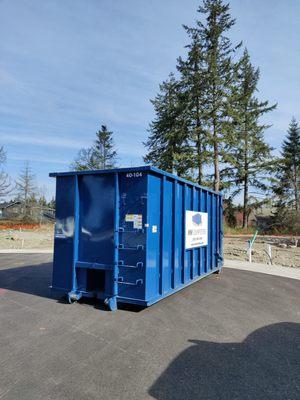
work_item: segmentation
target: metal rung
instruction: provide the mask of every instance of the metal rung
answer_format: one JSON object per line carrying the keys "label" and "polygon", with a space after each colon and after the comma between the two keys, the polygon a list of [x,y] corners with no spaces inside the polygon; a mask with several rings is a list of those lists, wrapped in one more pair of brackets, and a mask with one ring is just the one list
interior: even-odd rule
{"label": "metal rung", "polygon": [[119,266],[123,266],[122,267],[135,269],[140,267],[141,269],[143,266],[143,262],[137,262],[136,265],[130,265],[124,264],[124,261],[122,260],[119,261]]}
{"label": "metal rung", "polygon": [[112,270],[116,267],[115,266],[114,264],[106,264],[96,263],[82,262],[78,261],[80,262],[76,262],[76,268],[89,269],[106,270]]}
{"label": "metal rung", "polygon": [[135,247],[125,247],[124,244],[119,244],[118,248],[121,250],[143,250],[144,248],[144,246],[142,245],[138,245]]}
{"label": "metal rung", "polygon": [[139,286],[143,285],[143,279],[137,279],[135,283],[133,282],[125,281],[124,282],[123,277],[119,277],[118,279],[118,283],[121,284],[133,286]]}
{"label": "metal rung", "polygon": [[143,195],[139,198],[141,199],[141,203],[144,204],[144,201],[147,201],[148,197],[147,195]]}
{"label": "metal rung", "polygon": [[130,233],[135,234],[140,233],[144,233],[144,229],[139,229],[135,228],[137,229],[126,230],[122,227],[119,227],[118,231],[116,232],[123,233]]}

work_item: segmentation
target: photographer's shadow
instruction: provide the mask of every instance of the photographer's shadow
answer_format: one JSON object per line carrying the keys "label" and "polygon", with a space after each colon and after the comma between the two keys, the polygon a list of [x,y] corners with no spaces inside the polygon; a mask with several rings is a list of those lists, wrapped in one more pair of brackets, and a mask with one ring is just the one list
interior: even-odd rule
{"label": "photographer's shadow", "polygon": [[220,343],[192,340],[193,345],[179,355],[149,389],[149,394],[157,400],[187,400],[191,399],[216,400],[255,400],[259,399],[286,400],[300,400],[300,324],[284,322],[267,326],[254,331],[242,343]]}

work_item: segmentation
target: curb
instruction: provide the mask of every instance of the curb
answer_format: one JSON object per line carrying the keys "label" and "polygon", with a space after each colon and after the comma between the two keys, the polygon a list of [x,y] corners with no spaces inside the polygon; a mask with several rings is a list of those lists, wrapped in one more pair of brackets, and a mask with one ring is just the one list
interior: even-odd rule
{"label": "curb", "polygon": [[0,254],[53,254],[53,250],[51,249],[0,249]]}
{"label": "curb", "polygon": [[250,263],[246,261],[232,260],[224,260],[224,268],[229,268],[247,271],[267,274],[282,277],[293,279],[300,280],[300,268],[284,267],[285,266],[272,265],[256,263]]}

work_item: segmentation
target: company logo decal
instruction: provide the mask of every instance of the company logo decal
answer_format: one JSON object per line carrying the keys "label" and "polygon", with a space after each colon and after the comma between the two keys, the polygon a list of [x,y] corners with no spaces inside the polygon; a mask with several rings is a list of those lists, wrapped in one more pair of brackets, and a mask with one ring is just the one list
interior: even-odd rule
{"label": "company logo decal", "polygon": [[192,220],[193,224],[198,226],[201,225],[202,221],[202,218],[200,213],[196,214],[192,216]]}

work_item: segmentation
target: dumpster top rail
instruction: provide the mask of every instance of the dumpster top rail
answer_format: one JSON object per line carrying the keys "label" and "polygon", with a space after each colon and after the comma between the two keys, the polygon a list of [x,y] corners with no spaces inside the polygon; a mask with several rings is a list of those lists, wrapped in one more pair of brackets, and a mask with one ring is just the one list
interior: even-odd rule
{"label": "dumpster top rail", "polygon": [[157,174],[165,176],[178,181],[207,191],[216,194],[221,195],[221,193],[217,192],[210,188],[199,185],[196,183],[186,179],[179,177],[178,176],[167,172],[155,167],[151,166],[143,166],[139,167],[127,167],[110,169],[94,170],[73,171],[63,172],[54,172],[49,174],[50,177],[65,176],[81,175],[98,174],[124,173],[126,172],[129,173],[146,172],[148,171]]}

